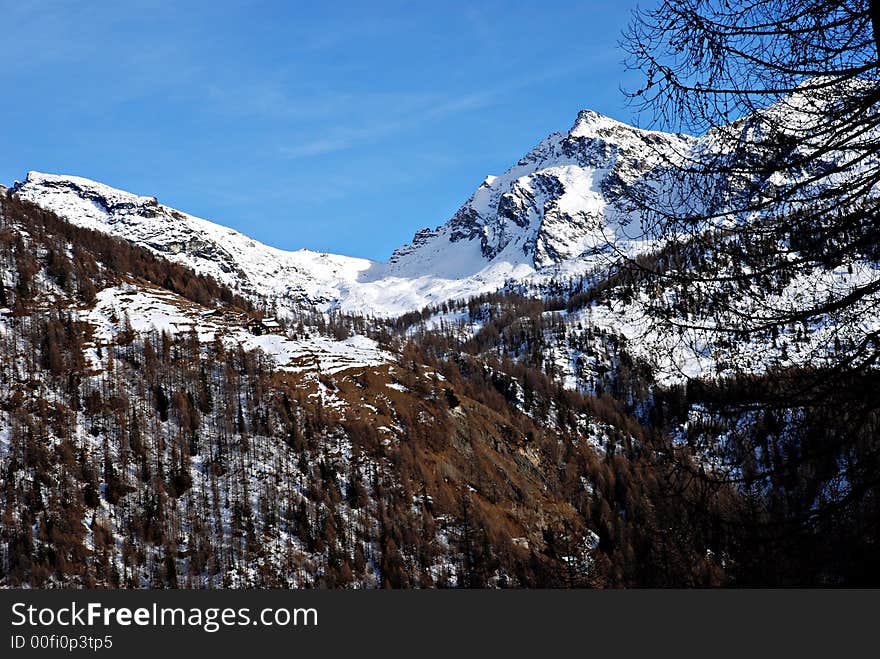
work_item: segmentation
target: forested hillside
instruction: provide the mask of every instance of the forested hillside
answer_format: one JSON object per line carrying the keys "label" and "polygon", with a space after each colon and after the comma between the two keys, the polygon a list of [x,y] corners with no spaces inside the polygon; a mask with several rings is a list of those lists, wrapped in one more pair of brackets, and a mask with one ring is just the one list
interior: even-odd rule
{"label": "forested hillside", "polygon": [[[641,476],[659,468],[642,445],[652,437],[616,403],[566,391],[536,369],[437,350],[431,341],[409,341],[379,328],[397,356],[391,364],[334,372],[277,372],[265,355],[217,340],[202,343],[195,332],[135,331],[123,317],[113,341],[96,340],[94,327],[82,319],[100,291],[123,280],[136,287],[157,286],[179,296],[179,304],[210,308],[235,302],[246,313],[248,305],[218,285],[126,244],[66,225],[50,214],[10,198],[3,199],[2,256],[4,306],[2,326],[3,527],[2,580],[6,585],[139,587],[304,586],[442,586],[605,585],[669,579],[635,558],[649,530],[625,522],[626,516],[647,515],[644,524],[656,525],[653,499],[661,496],[657,479]],[[705,584],[724,578],[699,544],[665,549],[682,578]]]}
{"label": "forested hillside", "polygon": [[[591,295],[571,296],[565,309],[557,296],[504,292],[430,308],[388,322],[307,311],[276,326],[264,321],[265,312],[217,283],[132,245],[70,224],[15,197],[4,197],[0,223],[0,457],[2,461],[0,578],[5,586],[156,587],[399,587],[646,586],[861,582],[876,578],[874,470],[877,407],[854,393],[876,391],[865,379],[811,401],[762,378],[711,380],[687,387],[658,384],[650,366],[631,354],[626,339],[575,315]],[[307,351],[317,345],[349,345],[353,337],[375,342],[380,360],[353,366],[298,354],[294,369],[258,347],[270,330]],[[122,290],[174,307],[191,325],[147,326],[132,305],[115,318],[96,314],[104,293]],[[624,285],[616,278],[598,286],[597,301]],[[864,452],[834,437],[858,432]],[[746,471],[731,467],[744,451],[755,457]],[[776,413],[747,411],[773,399]]]}

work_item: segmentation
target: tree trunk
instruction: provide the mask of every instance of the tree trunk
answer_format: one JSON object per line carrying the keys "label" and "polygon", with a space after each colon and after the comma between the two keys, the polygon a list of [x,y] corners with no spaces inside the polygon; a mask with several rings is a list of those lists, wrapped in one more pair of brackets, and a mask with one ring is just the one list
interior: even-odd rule
{"label": "tree trunk", "polygon": [[868,5],[870,18],[872,23],[873,37],[878,57],[878,61],[880,61],[880,0],[869,0]]}

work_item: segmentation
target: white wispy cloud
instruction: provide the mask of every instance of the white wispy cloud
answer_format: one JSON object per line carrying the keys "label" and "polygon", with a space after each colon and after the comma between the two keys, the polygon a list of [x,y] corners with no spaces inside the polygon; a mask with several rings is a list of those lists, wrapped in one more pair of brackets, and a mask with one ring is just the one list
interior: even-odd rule
{"label": "white wispy cloud", "polygon": [[389,118],[359,126],[339,125],[331,125],[317,135],[296,143],[280,146],[279,153],[283,158],[292,159],[320,156],[348,150],[360,146],[373,143],[381,139],[418,126],[426,122],[440,119],[489,106],[498,100],[498,94],[494,89],[447,99],[425,99],[419,106],[407,108],[406,112],[400,112],[400,106],[396,107],[397,112]]}
{"label": "white wispy cloud", "polygon": [[[525,88],[569,74],[581,66],[569,65],[535,75],[518,78],[508,83],[454,96],[443,96],[413,93],[401,94],[398,99],[391,95],[381,99],[384,110],[380,112],[385,118],[379,121],[368,122],[357,126],[346,123],[332,123],[328,121],[326,126],[313,126],[314,130],[311,134],[304,134],[301,140],[279,146],[278,153],[282,158],[295,159],[323,156],[374,143],[403,131],[419,127],[430,121],[437,121],[460,114],[481,110],[503,102]],[[351,108],[374,104],[366,99],[353,94],[348,100]]]}

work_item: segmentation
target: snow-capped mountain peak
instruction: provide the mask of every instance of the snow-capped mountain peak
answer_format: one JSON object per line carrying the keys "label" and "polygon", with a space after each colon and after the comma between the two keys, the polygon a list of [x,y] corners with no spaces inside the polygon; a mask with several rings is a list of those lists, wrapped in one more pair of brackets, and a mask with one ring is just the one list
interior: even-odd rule
{"label": "snow-capped mountain peak", "polygon": [[30,172],[24,182],[15,183],[13,194],[54,212],[73,223],[132,241],[214,278],[242,294],[278,307],[279,314],[305,305],[390,316],[444,300],[465,297],[497,289],[511,279],[520,280],[540,270],[576,260],[584,270],[613,243],[638,241],[641,231],[621,201],[628,186],[658,164],[661,154],[687,149],[693,138],[637,129],[590,110],[582,110],[568,132],[551,133],[503,174],[487,176],[453,217],[441,227],[418,230],[411,243],[394,251],[388,264],[303,250],[290,252],[264,245],[238,232],[160,204],[155,197],[132,194],[81,177]]}
{"label": "snow-capped mountain peak", "polygon": [[396,251],[391,260],[392,268],[407,271],[410,263],[424,260],[437,253],[439,244],[448,243],[478,244],[482,265],[503,263],[541,268],[602,249],[612,242],[639,237],[620,230],[632,220],[616,202],[628,184],[637,179],[661,160],[660,155],[686,150],[694,138],[635,128],[590,110],[582,110],[568,133],[553,133],[531,150],[512,167],[499,176],[489,176],[447,224],[433,231],[425,229],[417,233],[412,243]]}
{"label": "snow-capped mountain peak", "polygon": [[623,128],[632,129],[627,125],[592,110],[584,109],[579,112],[576,120],[567,135],[571,138],[576,138],[580,137],[593,138],[600,137],[603,133],[607,133],[617,128]]}

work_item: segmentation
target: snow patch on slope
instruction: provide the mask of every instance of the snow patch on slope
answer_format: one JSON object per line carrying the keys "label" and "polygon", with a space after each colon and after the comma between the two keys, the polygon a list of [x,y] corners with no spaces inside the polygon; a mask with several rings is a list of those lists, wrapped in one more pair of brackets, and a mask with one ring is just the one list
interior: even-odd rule
{"label": "snow patch on slope", "polygon": [[269,357],[277,368],[294,372],[315,370],[329,374],[350,368],[381,365],[395,361],[393,356],[368,337],[356,335],[340,341],[324,336],[314,334],[292,338],[277,334],[254,335],[240,321],[213,315],[210,311],[162,289],[125,284],[104,289],[97,294],[94,307],[83,312],[82,319],[94,326],[94,339],[99,344],[113,343],[128,324],[137,333],[156,331],[176,335],[194,332],[201,343],[208,343],[220,340],[229,347],[241,346],[246,350],[259,349]]}

